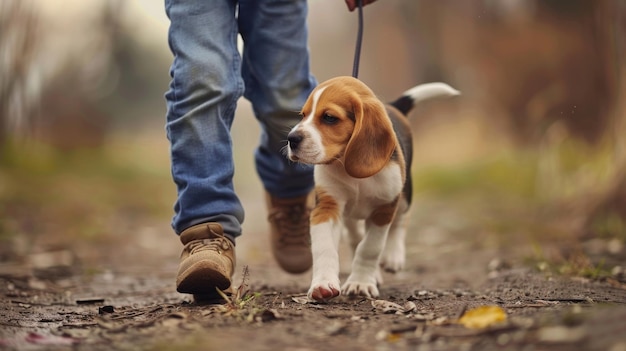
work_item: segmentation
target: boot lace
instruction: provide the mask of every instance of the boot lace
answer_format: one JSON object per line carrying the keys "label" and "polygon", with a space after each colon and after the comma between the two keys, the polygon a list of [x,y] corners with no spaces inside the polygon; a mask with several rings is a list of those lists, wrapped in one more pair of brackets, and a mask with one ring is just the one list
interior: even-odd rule
{"label": "boot lace", "polygon": [[190,254],[193,254],[202,251],[215,251],[221,254],[226,251],[228,251],[231,247],[230,241],[223,236],[209,239],[199,239],[190,241],[187,245],[187,249],[189,250]]}
{"label": "boot lace", "polygon": [[304,205],[290,205],[288,206],[279,206],[274,208],[271,212],[269,216],[270,221],[274,222],[280,233],[279,244],[285,245],[310,246],[309,223],[310,210]]}

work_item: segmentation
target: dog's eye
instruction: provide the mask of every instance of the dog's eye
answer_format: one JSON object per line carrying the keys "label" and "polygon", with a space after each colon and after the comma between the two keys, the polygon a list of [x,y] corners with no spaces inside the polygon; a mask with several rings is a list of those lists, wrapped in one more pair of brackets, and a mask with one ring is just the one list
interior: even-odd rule
{"label": "dog's eye", "polygon": [[337,123],[339,119],[327,113],[325,113],[322,117],[322,121],[327,124],[333,124]]}

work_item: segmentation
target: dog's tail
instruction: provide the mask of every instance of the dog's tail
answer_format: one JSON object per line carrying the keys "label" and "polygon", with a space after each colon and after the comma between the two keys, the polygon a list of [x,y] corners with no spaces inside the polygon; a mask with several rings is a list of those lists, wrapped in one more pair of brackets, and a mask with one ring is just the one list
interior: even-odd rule
{"label": "dog's tail", "polygon": [[461,93],[447,84],[439,82],[435,82],[433,83],[427,83],[418,85],[404,92],[402,96],[390,104],[406,115],[415,106],[421,102],[437,98],[451,97],[460,95]]}

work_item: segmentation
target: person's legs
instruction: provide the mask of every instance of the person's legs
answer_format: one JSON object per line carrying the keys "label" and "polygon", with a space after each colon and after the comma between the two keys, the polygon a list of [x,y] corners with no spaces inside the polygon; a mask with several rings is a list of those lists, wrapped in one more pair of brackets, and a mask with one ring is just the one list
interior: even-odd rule
{"label": "person's legs", "polygon": [[234,238],[240,235],[244,214],[241,204],[234,191],[232,181],[234,170],[230,132],[237,100],[242,95],[243,87],[240,70],[240,57],[236,47],[237,29],[234,0],[192,1],[165,0],[166,13],[170,19],[169,42],[174,58],[170,73],[172,77],[170,88],[166,94],[167,108],[167,135],[171,145],[171,158],[172,174],[178,193],[172,225],[184,246],[176,281],[178,292],[192,294],[196,297],[215,296],[216,288],[224,290],[230,287],[235,264]]}
{"label": "person's legs", "polygon": [[245,81],[245,97],[252,103],[254,112],[262,127],[260,144],[255,153],[257,171],[265,188],[271,195],[281,198],[292,198],[306,195],[312,190],[313,184],[312,167],[290,162],[282,151],[287,144],[286,136],[291,128],[301,120],[299,113],[310,92],[316,86],[316,81],[310,73],[307,34],[307,0],[241,0],[239,12],[239,27],[245,44],[243,53],[242,74]]}
{"label": "person's legs", "polygon": [[166,94],[167,106],[167,134],[171,144],[172,176],[177,186],[178,196],[175,206],[175,214],[172,223],[175,232],[180,234],[184,229],[200,223],[217,222],[221,224],[227,237],[233,238],[241,234],[241,225],[244,215],[243,209],[234,191],[232,181],[234,170],[230,130],[235,112],[236,102],[243,92],[243,84],[240,71],[240,58],[236,45],[238,29],[235,14],[236,3],[232,0],[208,1],[185,1],[165,0],[166,11],[171,23],[169,31],[169,42],[174,58],[170,73],[172,78],[169,90]]}
{"label": "person's legs", "polygon": [[267,192],[266,199],[268,205],[272,239],[272,250],[277,261],[284,270],[293,273],[300,273],[309,269],[312,262],[310,249],[309,216],[312,205],[310,194],[313,188],[313,167],[290,162],[283,152],[289,131],[301,118],[299,113],[316,81],[310,73],[307,40],[307,0],[240,0],[239,5],[239,29],[244,41],[242,72],[245,83],[245,97],[252,102],[254,112],[262,127],[261,141],[255,153],[256,169]]}

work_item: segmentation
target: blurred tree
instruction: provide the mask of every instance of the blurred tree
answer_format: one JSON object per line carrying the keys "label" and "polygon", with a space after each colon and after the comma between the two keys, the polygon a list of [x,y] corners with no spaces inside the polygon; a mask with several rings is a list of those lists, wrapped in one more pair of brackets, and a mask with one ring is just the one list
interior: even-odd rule
{"label": "blurred tree", "polygon": [[145,123],[146,119],[141,117],[159,115],[159,119],[151,118],[162,123],[164,106],[163,93],[168,83],[167,69],[170,57],[154,53],[155,48],[140,42],[134,30],[146,24],[137,22],[133,15],[127,16],[128,3],[123,0],[91,0],[88,5],[77,6],[61,16],[46,0],[1,0],[0,5],[0,141],[22,134],[62,150],[102,147],[108,134],[114,127]]}
{"label": "blurred tree", "polygon": [[606,191],[593,204],[585,222],[584,233],[588,236],[596,236],[601,235],[618,236],[626,242],[626,98],[626,48],[626,1],[606,1],[606,11],[600,20],[605,20],[609,29],[608,34],[610,41],[609,54],[613,54],[614,61],[608,63],[605,68],[616,86],[616,99],[611,112],[612,118],[610,130],[615,141],[615,160],[617,171],[615,176]]}
{"label": "blurred tree", "polygon": [[37,17],[31,2],[27,0],[2,0],[0,4],[0,145],[4,144],[6,139],[14,137],[17,132],[26,130],[31,123],[36,111],[39,89],[38,73],[32,69],[37,39],[36,33]]}
{"label": "blurred tree", "polygon": [[103,98],[117,87],[111,72],[114,65],[114,49],[121,35],[121,21],[124,5],[122,0],[102,0],[98,4],[95,22],[86,24],[91,27],[81,29],[91,32],[93,37],[90,42],[76,45],[84,45],[78,55],[66,57],[61,63],[60,69],[46,82],[41,101],[41,119],[36,126],[37,137],[58,149],[67,150],[86,148],[98,148],[103,145],[111,123],[111,118],[102,103]]}
{"label": "blurred tree", "polygon": [[162,126],[164,119],[164,92],[169,82],[168,69],[171,57],[157,50],[166,48],[161,45],[157,47],[146,45],[136,31],[140,27],[146,27],[126,0],[92,0],[92,4],[85,9],[93,20],[76,20],[70,28],[72,32],[63,34],[77,37],[70,49],[72,53],[62,58],[59,66],[47,80],[42,98],[42,119],[37,125],[37,137],[61,149],[98,148],[106,142],[108,134],[117,129],[142,128],[147,124]]}

